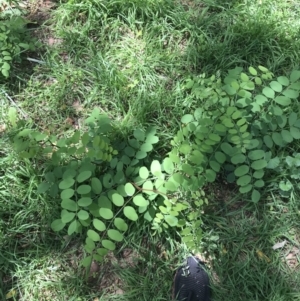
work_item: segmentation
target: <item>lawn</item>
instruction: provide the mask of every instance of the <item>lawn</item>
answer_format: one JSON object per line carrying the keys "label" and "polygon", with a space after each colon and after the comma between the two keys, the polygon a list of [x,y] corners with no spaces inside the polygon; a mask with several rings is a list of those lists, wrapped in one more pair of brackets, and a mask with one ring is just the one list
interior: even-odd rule
{"label": "lawn", "polygon": [[[141,220],[132,223],[114,252],[109,252],[102,263],[92,262],[89,271],[80,264],[87,252],[84,246],[85,234],[68,235],[67,229],[55,233],[51,228],[52,221],[61,217],[60,200],[37,192],[50,166],[50,161],[38,158],[25,159],[15,150],[12,139],[16,132],[8,113],[12,107],[16,109],[20,127],[31,128],[60,138],[71,137],[76,131],[85,132],[84,122],[95,108],[111,118],[115,137],[129,137],[134,130],[155,126],[159,140],[153,151],[153,159],[164,157],[171,149],[171,142],[182,123],[182,117],[199,107],[204,108],[208,104],[204,98],[194,96],[188,87],[189,83],[204,74],[208,77],[224,78],[230,69],[263,66],[277,76],[288,76],[293,69],[300,69],[300,5],[298,1],[276,0],[103,0],[38,1],[23,1],[20,12],[13,3],[7,18],[5,9],[0,9],[0,21],[20,13],[28,22],[26,29],[37,48],[23,53],[20,61],[12,62],[9,78],[0,77],[0,300],[106,301],[113,300],[164,301],[171,300],[171,289],[175,270],[192,251],[205,255],[210,276],[214,301],[248,300],[285,301],[300,300],[300,216],[298,178],[299,170],[283,169],[276,173],[270,172],[265,185],[263,198],[257,203],[240,193],[238,186],[220,177],[203,188],[208,202],[201,210],[200,236],[196,250],[192,250],[181,238],[179,229],[154,235],[152,225]],[[277,149],[276,156],[283,160],[298,152],[299,140],[294,139],[291,144]],[[293,111],[299,116],[299,96],[284,112]],[[294,181],[294,188],[278,191],[279,182],[286,185]]]}

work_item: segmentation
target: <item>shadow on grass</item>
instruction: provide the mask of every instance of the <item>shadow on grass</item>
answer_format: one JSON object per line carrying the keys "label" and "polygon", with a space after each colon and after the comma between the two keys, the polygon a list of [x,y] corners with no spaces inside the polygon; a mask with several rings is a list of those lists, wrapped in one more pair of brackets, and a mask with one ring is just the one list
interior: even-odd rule
{"label": "shadow on grass", "polygon": [[[299,7],[291,5],[289,7],[282,2],[278,2],[276,8],[272,7],[272,1],[267,1],[261,4],[254,2],[250,4],[243,1],[226,1],[223,4],[217,1],[207,1],[207,3],[202,9],[202,13],[194,15],[195,31],[191,33],[194,38],[187,48],[186,53],[187,60],[194,66],[194,72],[205,72],[214,73],[218,70],[224,72],[237,66],[245,67],[262,65],[277,73],[284,73],[291,70],[294,67],[299,64],[299,54],[300,44],[297,37],[300,29],[298,24],[292,23],[288,25],[290,21],[282,19],[283,14],[278,12],[281,11],[287,14],[299,12]],[[280,24],[279,18],[283,20]]]}
{"label": "shadow on grass", "polygon": [[[212,280],[213,300],[258,300],[275,301],[279,300],[286,301],[299,299],[300,281],[299,260],[296,255],[299,250],[299,236],[300,230],[297,203],[292,200],[286,202],[277,197],[266,200],[257,205],[236,199],[230,200],[222,199],[220,203],[212,202],[206,210],[214,210],[204,216],[204,223],[207,231],[218,238],[213,251],[210,244],[207,245],[208,253],[215,257],[212,261]],[[284,247],[273,250],[272,248],[276,243],[286,241]]]}

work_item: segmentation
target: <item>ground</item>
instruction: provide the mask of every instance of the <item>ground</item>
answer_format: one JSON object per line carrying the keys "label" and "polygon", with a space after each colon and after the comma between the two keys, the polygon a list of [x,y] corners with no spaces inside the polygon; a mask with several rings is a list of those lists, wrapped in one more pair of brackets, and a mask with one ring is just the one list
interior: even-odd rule
{"label": "ground", "polygon": [[[190,252],[177,236],[172,239],[150,235],[152,229],[136,224],[115,253],[110,253],[101,265],[93,261],[90,272],[79,265],[83,256],[82,237],[70,237],[64,233],[54,233],[49,226],[59,213],[59,203],[36,194],[36,189],[44,174],[40,163],[21,160],[12,151],[7,133],[7,109],[16,104],[20,115],[28,123],[30,119],[38,129],[60,135],[66,135],[82,127],[83,119],[96,107],[113,118],[121,133],[126,134],[138,125],[158,125],[160,141],[157,153],[165,153],[176,130],[181,116],[202,103],[188,96],[182,87],[186,79],[203,73],[223,75],[229,68],[264,65],[279,76],[284,74],[299,64],[300,43],[299,39],[300,21],[300,7],[298,1],[164,1],[121,1],[93,1],[75,1],[23,1],[21,6],[27,10],[25,15],[32,38],[40,41],[40,48],[26,56],[25,65],[18,64],[14,67],[11,81],[6,82],[0,87],[7,95],[1,94],[0,136],[0,297],[4,300],[52,300],[56,301],[75,300],[147,300],[151,301],[171,300],[172,282],[176,269]],[[255,300],[278,301],[300,300],[300,232],[299,195],[297,190],[286,199],[268,187],[264,199],[257,205],[239,195],[235,186],[220,178],[218,182],[205,188],[209,202],[203,213],[203,235],[198,252],[205,258],[211,278],[213,300]],[[295,152],[299,145],[294,145]]]}

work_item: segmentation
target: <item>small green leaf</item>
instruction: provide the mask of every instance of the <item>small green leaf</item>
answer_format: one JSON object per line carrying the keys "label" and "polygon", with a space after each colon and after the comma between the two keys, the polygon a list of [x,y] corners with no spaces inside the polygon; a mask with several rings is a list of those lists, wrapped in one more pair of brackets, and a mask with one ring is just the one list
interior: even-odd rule
{"label": "small green leaf", "polygon": [[269,87],[265,87],[262,92],[267,98],[274,99],[275,95],[275,94],[274,90]]}
{"label": "small green leaf", "polygon": [[161,166],[159,162],[160,161],[155,160],[153,161],[152,162],[150,168],[152,174],[156,176],[159,176],[161,173]]}
{"label": "small green leaf", "polygon": [[278,96],[275,98],[275,102],[283,106],[289,106],[291,103],[291,99],[285,96]]}
{"label": "small green leaf", "polygon": [[74,212],[70,212],[64,209],[61,212],[61,219],[62,223],[66,224],[70,222],[74,219],[75,215],[75,213]]}
{"label": "small green leaf", "polygon": [[149,152],[153,150],[153,145],[150,143],[143,143],[140,148],[141,151],[145,152]]}
{"label": "small green leaf", "polygon": [[87,236],[93,241],[100,241],[100,237],[99,235],[96,231],[89,229],[87,232]]}
{"label": "small green leaf", "polygon": [[265,185],[264,181],[260,179],[260,180],[255,181],[254,184],[255,187],[261,188]]}
{"label": "small green leaf", "polygon": [[283,140],[281,134],[276,132],[273,132],[272,134],[272,138],[275,144],[279,146],[283,146]]}
{"label": "small green leaf", "polygon": [[280,181],[279,186],[279,187],[282,191],[286,191],[286,192],[291,190],[293,187],[293,185],[289,182],[291,181]]}
{"label": "small green leaf", "polygon": [[298,118],[297,113],[293,112],[291,112],[288,119],[289,125],[292,126],[295,124]]}
{"label": "small green leaf", "polygon": [[99,248],[98,247],[97,252],[100,256],[104,256],[108,254],[108,250],[103,248]]}
{"label": "small green leaf", "polygon": [[140,207],[144,207],[149,205],[149,201],[148,201],[140,194],[136,196],[133,199],[133,201],[135,205]]}
{"label": "small green leaf", "polygon": [[103,218],[108,220],[113,218],[114,215],[111,209],[107,208],[100,208],[99,211],[100,216]]}
{"label": "small green leaf", "polygon": [[207,169],[205,172],[205,174],[207,181],[211,183],[215,181],[216,177],[216,172],[210,169]]}
{"label": "small green leaf", "polygon": [[232,155],[233,149],[231,145],[225,142],[221,144],[221,148],[224,153],[230,156]]}
{"label": "small green leaf", "polygon": [[[88,245],[89,250],[92,251],[94,250],[96,246],[94,241],[92,240],[88,237],[87,236],[85,242],[87,247]],[[90,253],[92,253],[91,251]]]}
{"label": "small green leaf", "polygon": [[184,180],[183,176],[181,176],[183,175],[179,173],[175,173],[173,176],[174,180],[179,184],[182,184]]}
{"label": "small green leaf", "polygon": [[263,105],[269,101],[266,97],[260,94],[258,95],[256,95],[255,98],[256,102],[260,105]]}
{"label": "small green leaf", "polygon": [[145,139],[145,132],[140,129],[136,129],[133,134],[136,139],[140,141],[144,141]]}
{"label": "small green leaf", "polygon": [[70,211],[77,211],[78,209],[77,203],[74,201],[70,199],[63,199],[61,203],[61,207]]}
{"label": "small green leaf", "polygon": [[53,231],[57,232],[62,230],[65,226],[66,224],[61,221],[63,220],[59,219],[54,220],[51,224],[51,227]]}
{"label": "small green leaf", "polygon": [[68,168],[63,174],[62,178],[65,179],[69,178],[73,178],[75,177],[77,173],[75,169],[71,168]]}
{"label": "small green leaf", "polygon": [[272,148],[273,146],[273,142],[272,138],[268,135],[265,135],[263,138],[264,142],[268,148]]}
{"label": "small green leaf", "polygon": [[190,122],[194,121],[194,119],[193,115],[189,114],[184,115],[181,119],[181,122],[184,124],[186,124]]}
{"label": "small green leaf", "polygon": [[250,66],[248,69],[251,74],[252,75],[256,76],[257,74],[256,68],[255,70],[254,68]]}
{"label": "small green leaf", "polygon": [[167,159],[166,157],[163,161],[163,167],[165,171],[169,174],[172,174],[174,170],[174,165],[171,159],[167,157]]}
{"label": "small green leaf", "polygon": [[88,170],[81,172],[77,177],[77,182],[81,183],[82,182],[83,182],[91,177],[92,173],[90,170]]}
{"label": "small green leaf", "polygon": [[287,97],[293,99],[297,99],[299,96],[299,92],[295,90],[289,89],[287,89],[283,91],[282,94]]}
{"label": "small green leaf", "polygon": [[240,75],[241,80],[244,82],[250,81],[249,80],[249,79],[248,75],[242,72]]}
{"label": "small green leaf", "polygon": [[263,150],[252,150],[254,151],[250,151],[248,155],[248,157],[252,160],[256,160],[260,159],[264,157],[265,153]]}
{"label": "small green leaf", "polygon": [[93,226],[99,231],[104,231],[106,230],[106,226],[105,225],[101,220],[94,218],[93,221]]}
{"label": "small green leaf", "polygon": [[248,173],[249,171],[249,166],[247,165],[242,165],[238,167],[237,167],[234,172],[235,176],[240,177]]}
{"label": "small green leaf", "polygon": [[84,210],[80,210],[77,214],[77,215],[80,220],[86,220],[90,217],[89,216],[88,212]]}
{"label": "small green leaf", "polygon": [[117,193],[113,193],[111,197],[111,199],[114,205],[119,207],[122,206],[123,206],[124,202],[124,198],[119,194]]}
{"label": "small green leaf", "polygon": [[290,132],[291,131],[286,130],[282,130],[281,133],[283,140],[284,141],[288,143],[292,142],[293,141],[293,137]]}
{"label": "small green leaf", "polygon": [[61,193],[61,199],[69,199],[73,196],[75,191],[72,189],[65,189],[67,190],[63,190]]}
{"label": "small green leaf", "polygon": [[[221,138],[219,135],[212,133],[210,134],[209,134],[208,138],[212,140],[213,141],[218,142],[222,139]],[[238,111],[233,114],[233,115],[238,112],[240,111]]]}
{"label": "small green leaf", "polygon": [[128,226],[125,221],[121,218],[115,218],[114,223],[115,227],[119,230],[124,232],[127,231],[128,227]]}
{"label": "small green leaf", "polygon": [[269,70],[263,66],[259,65],[258,67],[262,72],[267,73]]}
{"label": "small green leaf", "polygon": [[248,193],[250,190],[251,192],[251,190],[253,186],[250,184],[249,184],[245,186],[241,186],[239,189],[240,193],[245,194],[243,193]]}
{"label": "small green leaf", "polygon": [[258,170],[253,173],[253,178],[260,179],[264,176],[264,170],[262,169],[260,170]]}
{"label": "small green leaf", "polygon": [[111,229],[110,228],[107,232],[108,237],[113,240],[119,242],[121,242],[124,238],[122,234],[117,230]]}
{"label": "small green leaf", "polygon": [[92,256],[88,256],[86,257],[81,260],[81,265],[87,268],[88,267],[91,265],[92,261]]}
{"label": "small green leaf", "polygon": [[11,67],[7,62],[3,62],[2,66],[2,70],[6,70],[7,71],[11,69]]}
{"label": "small green leaf", "polygon": [[107,249],[112,251],[115,250],[116,246],[115,243],[111,242],[113,241],[107,240],[102,240],[101,243],[103,247]]}
{"label": "small green leaf", "polygon": [[1,69],[1,72],[4,77],[7,78],[9,77],[9,71],[5,69]]}
{"label": "small green leaf", "polygon": [[125,151],[125,154],[130,157],[133,157],[134,156],[136,152],[135,149],[129,146],[127,146],[124,151]]}
{"label": "small green leaf", "polygon": [[289,82],[290,83],[288,78],[285,76],[281,76],[277,78],[277,80],[281,85],[285,86],[289,86]]}
{"label": "small green leaf", "polygon": [[130,206],[126,206],[123,210],[125,216],[129,219],[133,221],[136,221],[138,218],[138,216],[134,208]]}
{"label": "small green leaf", "polygon": [[215,161],[211,160],[209,162],[209,167],[210,165],[211,169],[215,171],[215,172],[219,172],[220,170],[220,164]]}
{"label": "small green leaf", "polygon": [[253,189],[252,193],[251,198],[254,203],[257,203],[260,199],[261,195],[259,191],[255,189]]}
{"label": "small green leaf", "polygon": [[167,223],[172,227],[173,227],[177,226],[178,222],[178,221],[177,217],[170,215],[165,215],[164,218]]}
{"label": "small green leaf", "polygon": [[284,128],[286,126],[287,122],[287,117],[284,115],[279,116],[281,115],[277,116],[276,115],[276,119],[278,124],[280,128]]}
{"label": "small green leaf", "polygon": [[295,82],[299,80],[300,78],[300,71],[298,70],[293,70],[290,75],[290,78],[291,82]]}
{"label": "small green leaf", "polygon": [[241,177],[237,180],[237,184],[240,186],[244,186],[248,185],[251,181],[251,176],[247,175],[245,175]]}
{"label": "small green leaf", "polygon": [[219,132],[224,134],[225,132],[226,134],[227,128],[222,124],[215,124],[215,130]]}
{"label": "small green leaf", "polygon": [[136,154],[136,158],[139,160],[143,159],[147,157],[147,153],[144,151],[138,151]]}
{"label": "small green leaf", "polygon": [[74,185],[75,181],[73,178],[67,178],[65,179],[59,183],[59,188],[61,189],[65,189],[69,188]]}
{"label": "small green leaf", "polygon": [[92,204],[92,199],[89,197],[83,197],[78,200],[78,205],[84,207],[86,207]]}
{"label": "small green leaf", "polygon": [[255,161],[251,164],[251,168],[255,170],[259,170],[265,168],[267,165],[267,161],[263,159]]}
{"label": "small green leaf", "polygon": [[17,116],[17,111],[15,107],[10,107],[8,111],[8,117],[9,121],[14,128],[16,126]]}
{"label": "small green leaf", "polygon": [[101,208],[105,208],[112,209],[112,205],[111,201],[106,197],[107,196],[101,195],[98,200],[98,206]]}
{"label": "small green leaf", "polygon": [[226,160],[226,155],[225,157],[224,153],[220,152],[216,152],[215,155],[215,159],[221,164],[223,164]]}
{"label": "small green leaf", "polygon": [[156,144],[159,140],[157,136],[152,135],[148,135],[145,142],[147,143]]}
{"label": "small green leaf", "polygon": [[231,162],[236,165],[239,164],[244,163],[246,159],[246,156],[242,154],[238,154],[234,155],[231,159]]}
{"label": "small green leaf", "polygon": [[40,194],[44,193],[50,188],[51,184],[52,183],[43,182],[39,184],[37,188],[37,193]]}
{"label": "small green leaf", "polygon": [[174,182],[169,180],[170,181],[165,182],[165,185],[164,185],[167,190],[170,191],[174,192],[177,191],[178,187],[177,182],[176,184],[176,180],[174,184]]}
{"label": "small green leaf", "polygon": [[128,196],[132,196],[135,192],[135,188],[134,187],[131,183],[127,183],[124,188],[126,193]]}
{"label": "small green leaf", "polygon": [[274,169],[278,167],[280,163],[280,159],[277,157],[270,159],[268,163],[267,168],[272,169]]}
{"label": "small green leaf", "polygon": [[91,186],[89,185],[80,185],[77,189],[77,193],[82,194],[88,194],[91,190]]}
{"label": "small green leaf", "polygon": [[144,166],[142,166],[139,170],[139,175],[141,178],[145,180],[146,179],[149,177],[149,173],[148,169]]}
{"label": "small green leaf", "polygon": [[281,92],[283,88],[281,84],[279,82],[275,81],[271,81],[270,83],[270,87],[276,92]]}
{"label": "small green leaf", "polygon": [[192,147],[188,144],[184,143],[179,147],[179,151],[183,154],[188,155],[192,149]]}
{"label": "small green leaf", "polygon": [[256,79],[254,79],[256,84],[258,85],[262,85],[262,81],[261,78],[257,77],[254,78]]}
{"label": "small green leaf", "polygon": [[300,131],[299,129],[295,127],[291,127],[290,129],[290,133],[294,139],[300,139]]}
{"label": "small green leaf", "polygon": [[68,228],[68,235],[72,235],[73,233],[77,231],[78,227],[78,222],[79,221],[75,220],[71,222]]}
{"label": "small green leaf", "polygon": [[92,189],[95,194],[100,194],[102,190],[102,185],[101,181],[97,178],[93,177],[91,180],[91,185]]}

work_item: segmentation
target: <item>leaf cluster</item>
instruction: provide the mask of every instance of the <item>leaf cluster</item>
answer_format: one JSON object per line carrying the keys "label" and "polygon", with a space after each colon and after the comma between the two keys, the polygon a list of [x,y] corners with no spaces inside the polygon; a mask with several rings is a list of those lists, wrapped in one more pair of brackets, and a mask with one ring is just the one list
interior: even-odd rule
{"label": "leaf cluster", "polygon": [[278,154],[294,141],[300,139],[300,122],[299,113],[292,110],[295,106],[299,97],[300,85],[300,71],[294,70],[289,77],[281,76],[274,78],[273,74],[263,66],[259,66],[257,70],[252,67],[245,73],[241,67],[230,70],[223,82],[214,76],[209,79],[205,79],[205,75],[187,81],[185,87],[195,98],[204,101],[204,108],[197,108],[193,114],[188,114],[182,117],[182,127],[172,142],[175,147],[172,151],[171,157],[174,162],[181,162],[183,171],[191,176],[196,176],[200,188],[208,182],[214,182],[218,173],[222,171],[229,183],[236,183],[239,187],[239,192],[246,195],[250,194],[252,202],[258,202],[261,197],[261,191],[266,185],[265,181],[270,173],[269,171],[277,168],[279,164]]}
{"label": "leaf cluster", "polygon": [[[153,151],[159,140],[155,126],[147,129],[137,128],[126,138],[115,137],[111,120],[95,109],[85,122],[86,128],[85,132],[76,131],[69,137],[58,137],[23,128],[12,138],[15,151],[24,159],[40,158],[47,157],[50,162],[44,181],[38,186],[38,191],[58,200],[62,207],[60,218],[54,220],[51,226],[54,231],[59,231],[65,228],[69,235],[83,232],[86,236],[85,249],[89,255],[83,260],[83,266],[89,266],[93,259],[101,261],[108,251],[115,250],[135,221],[151,223],[153,232],[169,235],[172,231],[178,233],[188,248],[195,250],[201,241],[202,208],[208,201],[203,190],[206,185],[216,181],[218,173],[231,183],[235,183],[244,197],[256,203],[261,199],[270,177],[277,177],[283,170],[290,169],[291,179],[297,180],[299,176],[299,154],[288,156],[283,160],[281,155],[294,140],[300,139],[300,120],[298,112],[291,109],[298,98],[300,89],[300,71],[293,71],[289,77],[283,76],[275,78],[273,74],[261,65],[257,70],[252,67],[245,73],[240,67],[229,71],[228,76],[223,80],[214,76],[207,78],[203,75],[186,81],[185,87],[190,96],[204,104],[189,114],[182,116],[180,129],[171,141],[171,148],[168,154],[160,160],[153,156]],[[292,189],[289,183],[282,180],[278,185],[283,194],[288,192]],[[12,126],[18,128],[15,111],[10,110],[9,117]]]}
{"label": "leaf cluster", "polygon": [[20,62],[22,52],[29,50],[34,50],[35,47],[30,38],[25,27],[26,23],[22,17],[18,16],[14,16],[9,19],[1,21],[0,30],[0,67],[1,73],[4,78],[8,78],[10,73],[11,66],[13,62]]}

